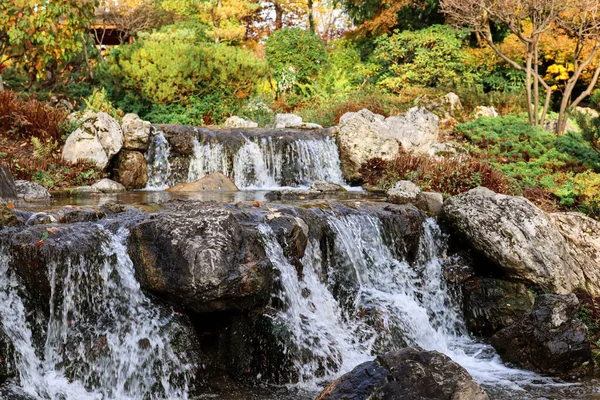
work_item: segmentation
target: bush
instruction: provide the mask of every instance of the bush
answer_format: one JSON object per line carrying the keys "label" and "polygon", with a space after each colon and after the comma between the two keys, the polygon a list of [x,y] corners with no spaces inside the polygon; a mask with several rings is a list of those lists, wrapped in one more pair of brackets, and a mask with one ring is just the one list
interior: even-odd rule
{"label": "bush", "polygon": [[392,35],[383,35],[375,41],[376,47],[371,60],[380,67],[378,79],[378,84],[392,92],[397,92],[401,89],[413,85],[429,87],[445,87],[470,86],[477,80],[469,62],[469,55],[463,48],[465,43],[462,39],[468,36],[467,32],[454,29],[445,25],[435,25],[423,30],[397,32]]}
{"label": "bush", "polygon": [[130,45],[122,46],[112,52],[107,61],[108,69],[103,75],[113,75],[112,85],[121,86],[133,95],[137,102],[146,101],[153,104],[187,103],[191,99],[211,95],[241,99],[247,98],[254,93],[257,85],[266,75],[266,68],[263,62],[256,58],[253,53],[246,50],[228,46],[196,42],[196,32],[185,29],[171,31],[167,30],[151,33],[140,33],[138,40]]}
{"label": "bush", "polygon": [[315,33],[299,28],[291,28],[278,30],[270,36],[266,43],[266,59],[272,71],[280,93],[287,93],[293,91],[297,84],[308,84],[314,82],[319,72],[329,59],[323,42]]}
{"label": "bush", "polygon": [[397,181],[404,180],[410,180],[419,186],[422,190],[439,192],[446,196],[452,196],[480,186],[484,186],[498,193],[515,194],[515,188],[511,181],[504,175],[489,164],[473,158],[444,158],[438,159],[427,156],[403,152],[389,162],[378,159],[370,160],[361,166],[359,172],[367,184],[386,189],[394,186]]}
{"label": "bush", "polygon": [[35,99],[23,100],[19,99],[15,92],[9,90],[5,90],[0,93],[0,131],[10,136],[21,138],[39,137],[40,138],[50,138],[53,140],[60,140],[62,135],[61,126],[66,117],[66,113],[63,109],[57,108],[53,108]]}

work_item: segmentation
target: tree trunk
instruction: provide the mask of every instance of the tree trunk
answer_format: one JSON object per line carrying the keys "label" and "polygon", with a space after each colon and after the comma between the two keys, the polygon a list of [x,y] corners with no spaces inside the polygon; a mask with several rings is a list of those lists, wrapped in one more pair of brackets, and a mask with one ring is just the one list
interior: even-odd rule
{"label": "tree trunk", "polygon": [[94,75],[93,70],[90,63],[87,47],[87,37],[85,33],[83,35],[84,42],[83,40],[83,46],[84,54],[86,65],[88,69],[89,75],[91,80],[94,80]]}
{"label": "tree trunk", "polygon": [[313,10],[313,0],[308,0],[308,9],[309,27],[310,31],[314,33],[315,32],[315,28]]}
{"label": "tree trunk", "polygon": [[533,98],[534,104],[534,124],[539,125],[540,118],[539,111],[539,91],[540,79],[538,65],[538,49],[539,47],[537,38],[535,38],[533,43],[534,49],[533,64],[534,62],[534,94]]}
{"label": "tree trunk", "polygon": [[530,45],[528,45],[527,48],[526,74],[526,86],[527,108],[529,121],[532,126],[535,126],[535,123],[533,115],[532,104],[532,56],[533,56]]}
{"label": "tree trunk", "polygon": [[275,30],[279,30],[283,28],[283,9],[281,4],[277,2],[274,2],[275,12]]}
{"label": "tree trunk", "polygon": [[0,92],[3,91],[4,91],[4,86],[2,73],[0,71]]}

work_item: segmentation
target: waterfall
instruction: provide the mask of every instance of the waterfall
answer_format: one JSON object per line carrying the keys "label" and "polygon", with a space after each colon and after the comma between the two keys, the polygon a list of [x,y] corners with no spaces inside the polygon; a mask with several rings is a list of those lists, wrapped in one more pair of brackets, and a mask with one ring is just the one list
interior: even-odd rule
{"label": "waterfall", "polygon": [[302,184],[307,185],[314,181],[326,181],[344,185],[345,181],[342,175],[341,166],[337,144],[333,138],[328,137],[323,140],[302,140],[294,141],[289,148],[287,155],[288,159],[296,160],[298,167],[298,175],[297,180]]}
{"label": "waterfall", "polygon": [[234,179],[237,186],[242,189],[270,189],[280,186],[282,174],[283,157],[282,153],[275,148],[272,138],[262,138],[246,139],[244,144],[234,156],[233,166]]}
{"label": "waterfall", "polygon": [[134,276],[133,264],[127,253],[125,243],[127,232],[124,228],[115,235],[99,227],[100,255],[91,258],[75,257],[63,263],[51,262],[48,266],[48,277],[51,289],[50,314],[45,334],[45,342],[36,346],[27,317],[27,311],[19,294],[26,290],[9,267],[9,258],[6,252],[0,252],[0,314],[3,332],[15,348],[15,367],[19,386],[23,392],[36,398],[56,400],[105,399],[187,399],[189,374],[191,367],[174,352],[171,337],[176,329],[170,312],[156,308],[144,294]]}
{"label": "waterfall", "polygon": [[148,150],[146,154],[146,159],[148,167],[148,178],[147,189],[152,190],[162,190],[172,185],[170,157],[170,145],[162,132],[158,132],[152,139]]}
{"label": "waterfall", "polygon": [[[413,263],[397,259],[385,242],[380,221],[374,216],[365,214],[337,215],[327,210],[327,223],[334,233],[333,246],[328,257],[324,257],[317,243],[310,243],[302,261],[303,269],[301,279],[296,269],[287,261],[279,244],[268,226],[261,226],[267,254],[280,273],[280,281],[283,291],[279,294],[282,306],[275,318],[285,324],[291,332],[298,350],[291,355],[301,384],[309,388],[316,388],[319,381],[328,381],[383,352],[396,350],[408,346],[419,346],[427,350],[437,350],[449,356],[466,368],[476,380],[488,388],[502,388],[501,392],[513,391],[522,392],[524,387],[541,387],[556,384],[551,379],[542,377],[534,373],[510,368],[503,365],[491,346],[477,342],[469,337],[461,313],[460,303],[447,287],[443,272],[443,263],[446,258],[446,239],[433,219],[426,219],[417,257]],[[337,274],[347,277],[350,271],[354,277],[354,285],[343,282],[345,293],[336,292]]]}
{"label": "waterfall", "polygon": [[189,182],[193,182],[213,172],[220,172],[226,175],[230,175],[228,156],[226,151],[223,145],[219,143],[212,143],[200,144],[198,140],[194,138],[193,143],[193,157],[190,161],[187,180]]}

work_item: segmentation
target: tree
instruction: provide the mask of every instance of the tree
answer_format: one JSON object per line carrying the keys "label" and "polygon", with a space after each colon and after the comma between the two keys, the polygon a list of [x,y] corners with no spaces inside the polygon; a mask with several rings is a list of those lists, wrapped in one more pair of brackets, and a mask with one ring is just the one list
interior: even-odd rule
{"label": "tree", "polygon": [[[58,68],[65,64],[76,53],[80,51],[85,43],[84,33],[93,19],[97,2],[89,0],[55,0],[44,2],[36,0],[0,1],[0,66],[13,65],[25,65],[31,77],[32,82],[51,66]],[[3,90],[2,77],[0,67],[0,90]]]}
{"label": "tree", "polygon": [[[597,82],[600,74],[600,65],[596,60],[600,45],[600,19],[598,0],[442,0],[442,10],[456,25],[469,27],[505,61],[514,68],[525,73],[526,77],[525,89],[528,102],[528,112],[529,120],[532,125],[544,125],[549,107],[553,89],[541,72],[540,44],[544,38],[559,32],[563,32],[573,39],[574,44],[569,57],[573,67],[566,82],[562,96],[556,132],[560,135],[565,130],[569,110],[575,107],[590,94]],[[499,24],[506,26],[509,31],[518,38],[524,48],[524,60],[522,61],[503,52],[492,33],[493,26]],[[587,87],[576,99],[572,99],[573,91],[584,71],[594,64],[594,71]],[[544,104],[540,110],[540,88],[545,92]]]}

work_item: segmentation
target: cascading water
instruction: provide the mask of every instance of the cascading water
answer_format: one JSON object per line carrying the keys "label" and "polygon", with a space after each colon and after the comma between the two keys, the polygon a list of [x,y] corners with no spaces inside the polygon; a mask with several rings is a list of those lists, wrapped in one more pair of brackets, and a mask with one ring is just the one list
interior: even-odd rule
{"label": "cascading water", "polygon": [[45,343],[36,346],[26,309],[19,294],[26,290],[9,267],[9,256],[0,250],[0,312],[2,330],[15,349],[15,368],[19,380],[14,385],[22,392],[40,399],[60,400],[101,399],[186,399],[188,395],[188,376],[191,367],[174,353],[171,338],[175,328],[170,313],[156,308],[144,294],[134,276],[133,266],[124,244],[128,232],[122,228],[116,236],[99,227],[100,255],[89,260],[79,257],[68,260],[64,266],[54,262],[48,266],[48,277],[51,287],[50,316],[45,332]]}
{"label": "cascading water", "polygon": [[233,171],[235,183],[239,188],[248,189],[265,189],[279,187],[282,175],[283,157],[282,153],[275,148],[272,138],[266,138],[246,139],[245,143],[235,155],[233,163]]}
{"label": "cascading water", "polygon": [[170,154],[170,145],[162,132],[158,132],[152,139],[148,150],[146,154],[146,159],[148,166],[148,176],[147,189],[152,190],[162,190],[172,185],[171,170],[171,166],[169,158]]}
{"label": "cascading water", "polygon": [[[508,393],[516,393],[519,397],[528,389],[562,386],[552,380],[530,372],[513,369],[503,365],[491,346],[477,342],[468,336],[461,314],[459,301],[449,291],[443,273],[443,262],[446,257],[446,242],[434,219],[426,220],[417,258],[412,264],[396,258],[393,251],[386,244],[379,219],[371,215],[363,214],[340,216],[330,212],[327,217],[328,224],[335,234],[329,257],[324,257],[316,243],[310,244],[302,261],[303,268],[301,279],[296,269],[286,260],[281,247],[268,227],[261,227],[268,255],[281,274],[280,280],[283,291],[279,295],[283,306],[275,318],[284,323],[292,333],[298,350],[293,363],[300,380],[304,386],[315,389],[319,381],[326,381],[350,370],[363,361],[372,359],[375,354],[410,346],[419,346],[427,350],[436,350],[446,354],[465,367],[476,380],[492,391],[497,390],[504,396]],[[347,274],[352,271],[356,285],[355,290],[349,289],[349,299],[344,299],[344,294],[335,296],[336,273]]]}
{"label": "cascading water", "polygon": [[299,140],[292,143],[286,155],[287,159],[296,160],[297,166],[298,181],[304,184],[308,184],[313,181],[325,181],[343,185],[345,184],[341,169],[341,164],[337,144],[333,138],[328,137],[323,140]]}
{"label": "cascading water", "polygon": [[230,170],[227,152],[222,144],[218,143],[212,143],[200,144],[195,138],[193,141],[193,157],[190,161],[187,180],[191,182],[195,181],[213,172],[220,172],[226,175],[230,175]]}

